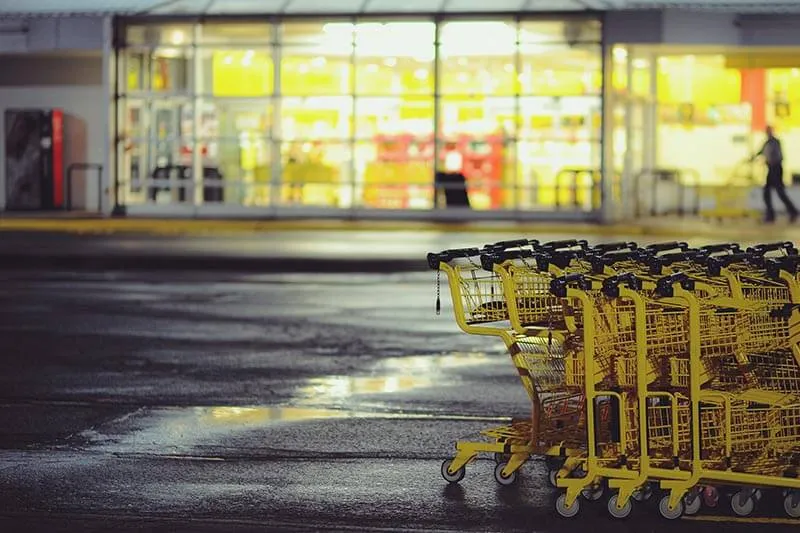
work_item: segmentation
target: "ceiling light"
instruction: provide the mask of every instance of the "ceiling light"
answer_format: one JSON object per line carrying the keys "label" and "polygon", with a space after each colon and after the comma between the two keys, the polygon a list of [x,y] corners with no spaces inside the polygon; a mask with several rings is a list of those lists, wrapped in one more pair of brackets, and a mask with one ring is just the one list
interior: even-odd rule
{"label": "ceiling light", "polygon": [[183,43],[185,39],[185,35],[183,31],[177,30],[176,30],[171,33],[170,42],[175,45],[179,45]]}

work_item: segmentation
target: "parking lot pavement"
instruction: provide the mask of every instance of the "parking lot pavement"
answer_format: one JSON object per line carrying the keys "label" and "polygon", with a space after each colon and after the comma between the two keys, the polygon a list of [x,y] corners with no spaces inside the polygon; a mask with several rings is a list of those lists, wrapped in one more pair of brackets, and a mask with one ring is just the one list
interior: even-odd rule
{"label": "parking lot pavement", "polygon": [[454,326],[446,300],[441,317],[433,314],[434,286],[432,273],[369,275],[238,274],[8,271],[0,298],[0,352],[5,368],[0,375],[0,529],[4,531],[277,531],[569,531],[589,527],[599,532],[713,531],[724,525],[727,531],[753,531],[768,525],[773,533],[796,531],[797,523],[783,518],[769,494],[754,518],[733,519],[719,508],[676,524],[662,521],[648,503],[636,509],[635,517],[622,523],[608,518],[604,501],[588,505],[573,522],[557,518],[543,462],[530,461],[514,486],[500,487],[493,479],[494,462],[488,457],[470,465],[465,480],[451,486],[440,477],[440,462],[453,454],[453,442],[528,413],[527,398],[502,346],[493,340],[463,336]]}

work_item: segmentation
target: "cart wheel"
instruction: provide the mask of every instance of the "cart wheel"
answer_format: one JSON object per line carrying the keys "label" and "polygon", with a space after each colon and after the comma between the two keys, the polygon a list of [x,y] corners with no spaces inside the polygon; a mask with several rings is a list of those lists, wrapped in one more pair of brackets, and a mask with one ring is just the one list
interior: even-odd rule
{"label": "cart wheel", "polygon": [[557,482],[559,469],[551,469],[548,474],[548,480],[551,486],[558,489]]}
{"label": "cart wheel", "polygon": [[613,494],[608,501],[607,508],[609,513],[613,518],[622,519],[627,518],[631,514],[632,508],[632,504],[630,498],[622,508],[618,508],[617,504],[618,500],[618,494]]}
{"label": "cart wheel", "polygon": [[494,470],[494,476],[496,481],[501,485],[507,486],[511,485],[515,483],[517,479],[517,471],[512,472],[510,475],[506,476],[503,475],[502,470],[507,466],[507,462],[502,462],[497,464]]}
{"label": "cart wheel", "polygon": [[453,473],[450,473],[449,469],[453,461],[452,459],[448,459],[443,462],[441,468],[441,473],[443,478],[450,483],[458,483],[464,478],[465,474],[465,468],[463,465],[460,469]]}
{"label": "cart wheel", "polygon": [[504,453],[500,452],[496,452],[494,455],[494,460],[496,464],[508,462],[510,460],[511,454]]}
{"label": "cart wheel", "polygon": [[690,494],[685,496],[683,500],[684,508],[684,513],[689,516],[693,516],[697,514],[700,510],[702,506],[702,498],[699,493],[697,494]]}
{"label": "cart wheel", "polygon": [[730,501],[732,511],[738,516],[743,517],[751,516],[755,508],[755,497],[751,495],[747,495],[744,491],[739,491],[734,493]]}
{"label": "cart wheel", "polygon": [[551,456],[545,456],[545,464],[549,470],[559,470],[564,466],[565,459],[561,457]]}
{"label": "cart wheel", "polygon": [[674,509],[669,509],[669,494],[665,494],[662,498],[659,503],[659,511],[662,516],[663,517],[669,520],[673,520],[677,519],[681,517],[684,511],[684,507],[682,501],[679,501]]}
{"label": "cart wheel", "polygon": [[557,499],[555,505],[557,511],[559,515],[565,518],[572,518],[576,516],[580,510],[580,506],[579,499],[576,499],[573,503],[571,507],[566,507],[566,494],[562,493]]}
{"label": "cart wheel", "polygon": [[635,501],[640,502],[648,501],[652,497],[653,493],[653,489],[652,485],[648,483],[639,488],[634,492],[632,496]]}
{"label": "cart wheel", "polygon": [[785,511],[788,516],[792,518],[800,518],[800,496],[797,496],[791,492],[790,492],[785,495],[783,505]]}
{"label": "cart wheel", "polygon": [[584,498],[589,501],[597,501],[601,499],[604,493],[604,488],[602,484],[597,485],[585,488],[581,493]]}
{"label": "cart wheel", "polygon": [[716,487],[711,486],[707,486],[703,489],[702,494],[703,502],[705,506],[713,508],[717,507],[719,500],[719,492]]}

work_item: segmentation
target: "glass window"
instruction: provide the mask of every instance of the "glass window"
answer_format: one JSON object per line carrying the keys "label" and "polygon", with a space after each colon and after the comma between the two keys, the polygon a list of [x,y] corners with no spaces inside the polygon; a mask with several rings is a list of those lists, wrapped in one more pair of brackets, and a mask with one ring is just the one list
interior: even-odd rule
{"label": "glass window", "polygon": [[285,95],[342,95],[351,94],[353,89],[352,77],[351,57],[350,53],[338,55],[317,47],[288,47],[283,47],[281,63],[281,93]]}
{"label": "glass window", "polygon": [[514,95],[517,91],[516,58],[516,25],[510,22],[494,21],[464,21],[447,23],[442,26],[439,51],[441,62],[441,92],[446,94]]}
{"label": "glass window", "polygon": [[204,139],[203,144],[202,161],[204,172],[204,202],[219,202],[250,206],[270,206],[271,190],[271,164],[269,139],[259,135],[255,132],[243,132],[238,139],[220,138]]}
{"label": "glass window", "polygon": [[274,69],[271,48],[249,49],[225,48],[213,50],[202,50],[203,64],[203,86],[197,90],[199,94],[221,97],[261,97],[271,95],[274,89]]}
{"label": "glass window", "polygon": [[356,94],[378,96],[408,94],[432,94],[434,90],[434,79],[433,70],[435,25],[430,22],[401,22],[379,23],[362,22],[355,26],[356,84]]}
{"label": "glass window", "polygon": [[571,18],[567,20],[524,20],[520,22],[519,42],[523,44],[530,43],[562,43],[572,46],[584,43],[599,43],[602,39],[601,24],[599,20],[582,18]]}
{"label": "glass window", "polygon": [[121,74],[121,82],[125,92],[184,93],[191,89],[192,53],[191,48],[160,48],[153,50],[126,50],[125,55],[125,72]]}
{"label": "glass window", "polygon": [[[461,175],[464,179],[471,208],[480,210],[501,208],[504,204],[508,177],[514,174],[513,164],[514,156],[512,148],[513,144],[508,138],[500,134],[464,134],[460,135],[450,135],[439,142],[439,153],[440,161],[437,172],[452,175]],[[438,190],[436,201],[441,202],[443,191]]]}
{"label": "glass window", "polygon": [[339,140],[350,139],[353,134],[353,98],[349,96],[341,97],[320,97],[285,97],[281,99],[280,108],[280,137],[284,140]]}
{"label": "glass window", "polygon": [[515,124],[516,108],[516,101],[515,97],[446,96],[441,99],[440,105],[441,109],[441,126],[440,131],[443,136],[458,135],[489,135],[514,136],[516,132]]}
{"label": "glass window", "polygon": [[166,25],[132,25],[125,28],[124,35],[124,44],[128,46],[147,47],[151,48],[161,46],[187,47],[192,45],[193,37],[193,26],[188,24],[170,24]]}
{"label": "glass window", "polygon": [[281,157],[282,167],[280,201],[282,205],[301,206],[345,207],[351,205],[353,196],[352,171],[352,145],[348,143],[341,143],[310,141],[296,141],[281,144]]}
{"label": "glass window", "polygon": [[227,45],[234,46],[245,44],[247,45],[262,46],[271,42],[273,37],[273,29],[272,24],[268,23],[236,22],[222,22],[206,23],[202,25],[199,44]]}
{"label": "glass window", "polygon": [[372,142],[360,142],[355,145],[356,173],[354,199],[355,205],[371,208],[398,209],[430,209],[433,205],[433,144],[431,138],[419,138],[409,135],[381,135]]}
{"label": "glass window", "polygon": [[215,99],[203,101],[200,125],[198,135],[203,138],[222,138],[235,141],[243,138],[271,136],[272,108],[272,102],[268,99],[252,100]]}
{"label": "glass window", "polygon": [[519,76],[520,94],[533,95],[571,96],[593,94],[599,95],[602,87],[602,71],[601,50],[599,46],[592,44],[571,47],[567,45],[539,44],[520,44],[520,71]]}
{"label": "glass window", "polygon": [[354,38],[354,25],[350,22],[344,21],[331,21],[323,23],[293,22],[283,24],[281,28],[281,39],[282,43],[304,46],[312,46],[335,54],[348,55],[352,53]]}
{"label": "glass window", "polygon": [[432,96],[406,96],[402,97],[360,97],[356,99],[355,136],[359,139],[373,139],[377,136],[384,135],[408,135],[421,137],[433,135],[434,117],[434,101]]}

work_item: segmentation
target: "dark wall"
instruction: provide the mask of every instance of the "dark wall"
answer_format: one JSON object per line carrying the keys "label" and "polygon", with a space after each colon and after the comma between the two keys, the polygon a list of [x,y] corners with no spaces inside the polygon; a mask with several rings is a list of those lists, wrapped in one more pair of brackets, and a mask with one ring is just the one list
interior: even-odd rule
{"label": "dark wall", "polygon": [[102,55],[71,55],[63,54],[58,56],[52,55],[0,55],[0,87],[43,86],[80,86],[103,85]]}

